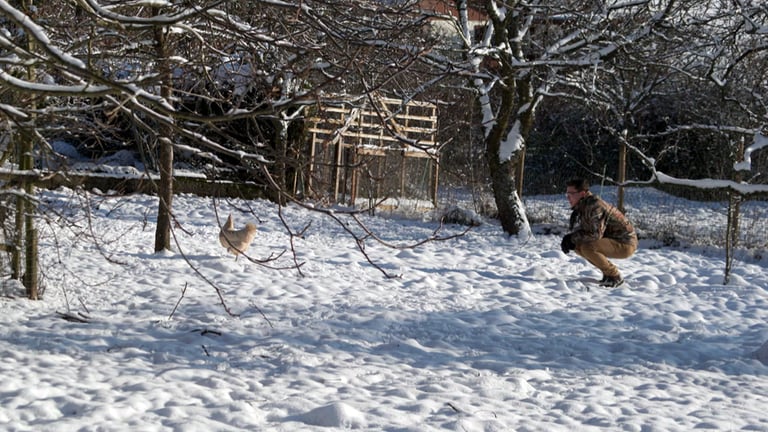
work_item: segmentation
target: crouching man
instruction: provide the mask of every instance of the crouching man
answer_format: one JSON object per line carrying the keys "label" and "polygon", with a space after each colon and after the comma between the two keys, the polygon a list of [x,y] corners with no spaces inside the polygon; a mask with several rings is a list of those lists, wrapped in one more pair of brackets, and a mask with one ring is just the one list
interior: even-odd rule
{"label": "crouching man", "polygon": [[589,184],[585,179],[576,178],[567,182],[566,197],[572,209],[572,213],[570,217],[569,233],[564,236],[561,243],[562,250],[566,254],[573,250],[602,272],[603,276],[600,285],[608,287],[616,287],[621,285],[624,281],[618,269],[608,258],[619,259],[624,259],[633,255],[638,248],[638,240],[633,226],[623,213],[589,191]]}

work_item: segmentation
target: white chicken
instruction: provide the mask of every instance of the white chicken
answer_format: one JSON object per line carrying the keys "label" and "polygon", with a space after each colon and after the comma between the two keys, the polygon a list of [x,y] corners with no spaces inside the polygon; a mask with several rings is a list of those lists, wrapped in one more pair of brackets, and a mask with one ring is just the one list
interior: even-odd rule
{"label": "white chicken", "polygon": [[236,257],[240,254],[246,252],[254,238],[256,234],[257,228],[255,224],[251,223],[247,223],[243,229],[235,229],[232,215],[230,214],[226,222],[219,233],[220,244],[227,249],[227,252],[234,254]]}

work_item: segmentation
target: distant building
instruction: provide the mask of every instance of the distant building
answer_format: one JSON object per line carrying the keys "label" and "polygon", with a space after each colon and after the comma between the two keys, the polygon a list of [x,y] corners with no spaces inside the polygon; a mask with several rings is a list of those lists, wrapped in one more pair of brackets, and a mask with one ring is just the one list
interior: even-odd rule
{"label": "distant building", "polygon": [[[432,13],[436,15],[431,21],[433,26],[438,33],[448,38],[459,38],[459,29],[456,24],[459,14],[455,2],[442,0],[420,0],[419,5],[420,9],[426,12]],[[481,5],[475,4],[469,1],[467,14],[468,14],[469,25],[473,30],[475,39],[481,35],[487,24],[487,15],[484,11]]]}

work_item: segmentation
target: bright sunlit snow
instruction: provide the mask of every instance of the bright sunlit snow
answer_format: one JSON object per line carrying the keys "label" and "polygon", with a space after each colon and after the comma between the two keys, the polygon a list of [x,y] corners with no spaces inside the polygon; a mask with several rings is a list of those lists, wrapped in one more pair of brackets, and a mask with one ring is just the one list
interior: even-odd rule
{"label": "bright sunlit snow", "polygon": [[[326,431],[353,429],[369,431],[613,431],[768,430],[768,364],[768,347],[768,302],[766,262],[758,250],[740,253],[729,285],[723,285],[723,252],[713,247],[669,247],[644,239],[636,256],[617,262],[628,282],[613,290],[593,286],[588,280],[600,276],[581,259],[559,251],[560,234],[548,235],[542,225],[525,244],[508,239],[493,220],[457,239],[429,243],[417,249],[392,250],[368,241],[365,250],[385,272],[402,276],[390,280],[368,263],[345,232],[331,220],[291,205],[283,214],[294,233],[313,222],[304,236],[293,239],[302,271],[271,269],[230,255],[219,244],[213,200],[179,195],[173,205],[179,224],[174,233],[180,246],[173,253],[153,254],[156,199],[146,196],[81,199],[70,191],[42,192],[42,206],[77,222],[69,231],[39,223],[45,300],[34,302],[19,298],[1,297],[0,425],[7,431]],[[238,227],[253,221],[260,229],[248,254],[260,259],[283,252],[291,243],[273,204],[262,201],[221,201],[217,210],[222,220],[231,212]],[[630,216],[652,225],[709,230],[723,227],[724,211],[716,205],[691,203],[671,222],[651,219],[671,198],[633,191]],[[436,223],[368,216],[363,220],[386,241],[400,244],[432,235]],[[531,212],[549,212],[565,227],[568,209],[563,196],[526,199]],[[766,206],[752,203],[759,215],[748,226],[765,223]],[[294,263],[289,250],[270,266],[286,267]],[[216,284],[233,316],[227,315],[216,292],[200,275]],[[19,296],[18,287],[6,282],[6,295]],[[460,233],[464,227],[447,226],[448,233]]]}

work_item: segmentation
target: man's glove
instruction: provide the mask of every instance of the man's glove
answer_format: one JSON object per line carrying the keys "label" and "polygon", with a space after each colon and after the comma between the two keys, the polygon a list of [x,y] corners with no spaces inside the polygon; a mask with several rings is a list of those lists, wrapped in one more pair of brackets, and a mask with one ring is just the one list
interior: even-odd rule
{"label": "man's glove", "polygon": [[564,253],[567,254],[572,250],[574,250],[576,245],[575,244],[572,239],[572,234],[566,234],[563,238],[561,244],[561,248]]}

